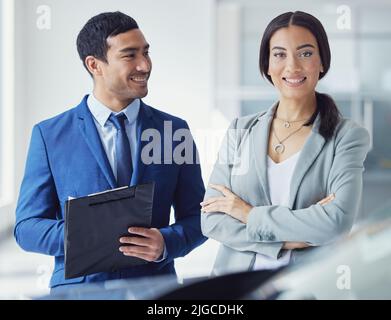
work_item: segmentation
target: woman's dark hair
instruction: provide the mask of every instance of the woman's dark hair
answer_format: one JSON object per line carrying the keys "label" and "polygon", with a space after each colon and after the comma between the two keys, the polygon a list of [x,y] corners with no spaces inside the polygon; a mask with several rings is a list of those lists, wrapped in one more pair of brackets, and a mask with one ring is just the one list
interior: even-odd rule
{"label": "woman's dark hair", "polygon": [[[310,31],[316,39],[323,68],[323,72],[319,74],[319,79],[322,79],[326,74],[330,67],[331,54],[327,35],[320,21],[310,14],[300,11],[296,11],[294,12],[287,12],[280,15],[273,19],[268,25],[263,35],[260,47],[259,62],[259,66],[262,76],[266,77],[269,82],[273,84],[271,77],[268,74],[270,50],[270,39],[277,30],[288,27],[292,25],[302,27]],[[318,113],[320,114],[320,122],[319,133],[327,140],[331,138],[339,121],[340,121],[341,115],[333,99],[328,95],[322,93],[316,92],[317,109],[309,121],[304,125],[309,126],[313,123]]]}
{"label": "woman's dark hair", "polygon": [[138,29],[138,24],[133,18],[121,12],[117,11],[118,12],[110,12],[102,13],[91,18],[85,25],[79,33],[77,39],[77,49],[84,66],[90,74],[90,72],[85,64],[85,60],[87,56],[93,56],[100,60],[107,62],[107,53],[108,49],[107,40],[110,36],[115,36],[133,29]]}

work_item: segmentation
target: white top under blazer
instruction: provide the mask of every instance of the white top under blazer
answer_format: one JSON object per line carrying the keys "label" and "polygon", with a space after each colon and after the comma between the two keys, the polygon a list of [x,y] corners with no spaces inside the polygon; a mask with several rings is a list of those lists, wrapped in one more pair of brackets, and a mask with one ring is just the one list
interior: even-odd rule
{"label": "white top under blazer", "polygon": [[[291,179],[301,151],[279,163],[275,163],[268,155],[267,167],[267,171],[270,196],[272,205],[277,205],[288,206],[289,204],[290,187]],[[281,257],[276,260],[265,255],[257,254],[253,269],[256,270],[276,269],[289,263],[291,255],[291,250],[285,250]]]}

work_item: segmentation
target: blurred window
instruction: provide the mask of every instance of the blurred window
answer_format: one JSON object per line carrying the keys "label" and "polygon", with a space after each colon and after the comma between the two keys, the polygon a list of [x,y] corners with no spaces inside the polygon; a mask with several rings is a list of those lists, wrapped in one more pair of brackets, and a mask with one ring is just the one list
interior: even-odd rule
{"label": "blurred window", "polygon": [[1,16],[0,25],[0,80],[0,200],[3,196],[4,183],[4,149],[3,151],[4,141],[3,142],[4,136],[2,129],[4,124],[5,119],[3,117],[3,110],[4,106],[2,97],[3,97],[3,45],[3,27],[2,23],[3,11],[3,0],[0,0],[0,18]]}
{"label": "blurred window", "polygon": [[14,31],[14,0],[0,0],[0,208],[12,204],[13,199],[14,187],[13,183],[14,177],[14,88]]}

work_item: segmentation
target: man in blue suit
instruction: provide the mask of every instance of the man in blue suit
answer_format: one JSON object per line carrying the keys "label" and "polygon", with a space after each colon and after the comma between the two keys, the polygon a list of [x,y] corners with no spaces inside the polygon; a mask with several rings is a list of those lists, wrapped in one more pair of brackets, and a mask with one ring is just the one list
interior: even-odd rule
{"label": "man in blue suit", "polygon": [[[60,289],[69,288],[69,284],[94,283],[108,280],[164,274],[175,274],[174,259],[185,255],[205,241],[200,228],[200,205],[205,191],[195,145],[191,139],[191,148],[182,150],[190,153],[184,157],[189,161],[175,161],[178,156],[175,151],[183,141],[171,141],[167,146],[167,139],[155,139],[153,144],[147,132],[153,132],[166,137],[165,131],[189,130],[187,123],[183,120],[152,108],[141,101],[148,93],[147,85],[151,70],[151,60],[148,53],[149,47],[135,20],[120,12],[100,14],[90,19],[78,35],[77,48],[84,66],[93,78],[94,86],[93,93],[84,97],[79,106],[34,126],[16,212],[15,238],[20,246],[27,251],[55,256],[55,267],[49,287]],[[64,279],[64,205],[68,197],[79,197],[125,185],[134,185],[155,180],[155,190],[151,228],[129,228],[129,236],[118,239],[118,248],[124,255],[141,258],[150,262],[145,265],[113,272],[101,273],[68,280]],[[175,223],[169,225],[171,205],[175,212]],[[154,154],[152,163],[149,157],[152,143],[153,151],[160,150],[160,154]]]}

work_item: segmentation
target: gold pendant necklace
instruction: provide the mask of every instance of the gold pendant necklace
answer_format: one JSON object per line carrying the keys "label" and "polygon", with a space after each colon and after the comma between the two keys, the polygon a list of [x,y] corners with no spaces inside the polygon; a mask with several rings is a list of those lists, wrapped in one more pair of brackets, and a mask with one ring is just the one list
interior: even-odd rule
{"label": "gold pendant necklace", "polygon": [[274,127],[273,125],[272,131],[274,135],[278,142],[278,144],[277,144],[273,147],[275,152],[279,154],[282,154],[285,150],[285,145],[282,143],[285,141],[289,138],[294,134],[301,130],[302,129],[304,125],[301,125],[300,127],[289,134],[288,136],[281,140],[278,137],[274,129]]}

